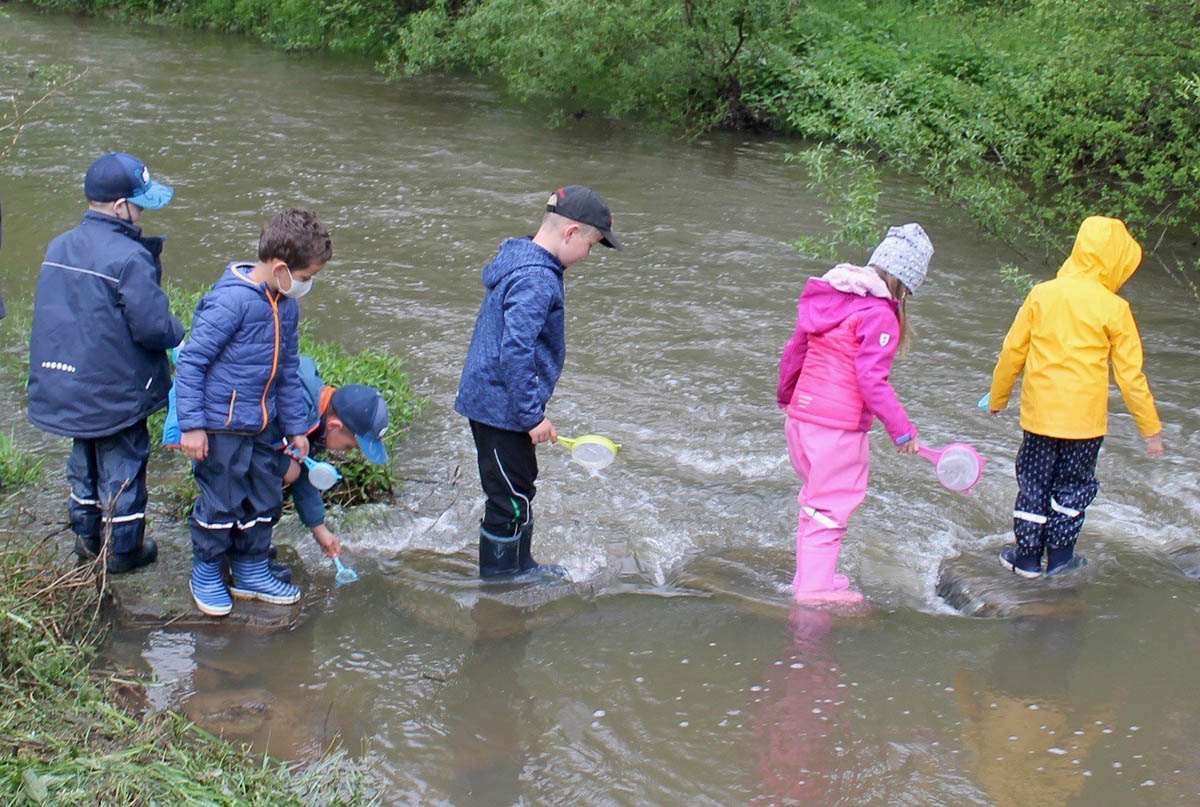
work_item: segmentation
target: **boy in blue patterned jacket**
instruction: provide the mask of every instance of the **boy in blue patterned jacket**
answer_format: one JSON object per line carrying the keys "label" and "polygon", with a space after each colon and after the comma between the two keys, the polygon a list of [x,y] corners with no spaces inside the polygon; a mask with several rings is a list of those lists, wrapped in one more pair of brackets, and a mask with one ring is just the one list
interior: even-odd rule
{"label": "boy in blue patterned jacket", "polygon": [[622,249],[612,230],[612,216],[606,203],[591,187],[571,185],[559,189],[549,198],[539,231],[531,237],[506,240],[481,275],[486,289],[466,358],[455,403],[455,411],[468,418],[476,448],[485,503],[479,538],[479,571],[481,578],[511,577],[524,573],[564,576],[562,567],[538,564],[531,555],[533,520],[531,506],[538,474],[535,445],[557,439],[557,433],[545,411],[566,359],[564,270],[587,257],[596,244]]}
{"label": "boy in blue patterned jacket", "polygon": [[[308,453],[307,433],[312,429],[299,372],[297,299],[311,289],[312,279],[333,255],[329,235],[311,211],[292,208],[273,216],[260,235],[257,264],[231,263],[197,308],[190,336],[177,362],[175,389],[182,450],[194,461],[194,473],[200,491],[190,521],[193,544],[192,596],[201,613],[222,617],[232,610],[232,597],[289,605],[300,600],[299,588],[276,578],[269,572],[268,555],[272,531],[282,506],[281,481],[289,460],[278,448],[285,434],[300,458]],[[234,584],[227,590],[221,574],[221,560],[228,555]]]}

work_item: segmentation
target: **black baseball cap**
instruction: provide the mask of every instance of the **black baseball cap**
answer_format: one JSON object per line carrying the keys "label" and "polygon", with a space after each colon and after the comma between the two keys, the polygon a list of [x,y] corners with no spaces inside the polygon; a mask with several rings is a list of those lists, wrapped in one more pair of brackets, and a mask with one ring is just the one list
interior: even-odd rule
{"label": "black baseball cap", "polygon": [[84,186],[86,199],[97,202],[111,202],[122,198],[145,209],[158,209],[163,207],[172,199],[173,191],[171,187],[153,180],[145,163],[133,156],[125,153],[111,152],[96,160],[86,172]]}
{"label": "black baseball cap", "polygon": [[609,208],[603,198],[589,187],[578,185],[569,185],[556,190],[547,203],[546,210],[575,221],[595,227],[602,233],[601,244],[614,249],[621,250],[622,246],[612,233],[612,218]]}

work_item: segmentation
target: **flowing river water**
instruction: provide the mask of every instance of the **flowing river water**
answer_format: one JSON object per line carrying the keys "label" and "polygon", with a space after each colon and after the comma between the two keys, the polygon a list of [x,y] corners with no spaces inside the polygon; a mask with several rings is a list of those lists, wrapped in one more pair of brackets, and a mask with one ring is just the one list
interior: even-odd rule
{"label": "flowing river water", "polygon": [[[398,804],[1071,804],[1194,803],[1199,796],[1200,590],[1172,561],[1170,552],[1199,543],[1200,411],[1196,404],[1197,299],[1152,263],[1126,286],[1144,337],[1148,372],[1166,427],[1167,457],[1151,461],[1117,395],[1100,465],[1102,488],[1079,543],[1090,565],[1056,588],[1057,607],[1015,619],[967,618],[936,596],[940,568],[960,556],[990,558],[1009,531],[1019,430],[1014,412],[990,421],[975,408],[1020,295],[999,282],[998,266],[1017,257],[983,239],[958,212],[931,204],[908,182],[889,179],[882,203],[887,221],[923,221],[937,248],[928,282],[910,308],[918,336],[892,376],[926,442],[972,441],[991,461],[973,498],[940,489],[926,461],[896,454],[876,428],[871,493],[852,523],[841,564],[873,603],[865,616],[788,611],[796,489],[774,396],[776,365],[804,278],[825,269],[787,246],[797,235],[822,233],[821,206],[784,158],[790,142],[717,133],[694,142],[589,115],[552,128],[545,109],[516,104],[488,81],[441,76],[387,83],[362,60],[283,53],[245,39],[35,13],[6,5],[0,27],[5,62],[86,65],[88,73],[29,128],[0,172],[5,230],[0,282],[10,302],[31,295],[46,241],[79,220],[84,167],[110,147],[138,153],[177,193],[170,207],[143,218],[148,232],[170,234],[164,263],[171,281],[188,290],[208,287],[228,259],[251,257],[261,223],[284,204],[314,206],[332,233],[336,255],[302,308],[322,337],[401,354],[425,407],[393,459],[403,485],[395,502],[330,519],[362,580],[342,589],[294,519],[280,525],[279,540],[295,542],[307,571],[305,615],[292,631],[270,634],[224,628],[117,633],[112,653],[157,678],[150,705],[203,715],[209,703],[243,705],[214,729],[285,758],[309,758],[335,735],[373,766],[383,801]],[[548,190],[571,181],[593,185],[610,201],[624,252],[600,250],[568,271],[568,364],[548,413],[563,434],[606,433],[625,447],[603,475],[587,474],[557,448],[540,448],[537,556],[569,567],[571,585],[480,586],[471,562],[481,502],[468,427],[451,405],[482,289],[478,273],[503,238],[532,231]],[[29,428],[17,380],[9,372],[1,394],[16,436],[45,455],[56,509],[66,443]],[[993,596],[1021,601],[1051,584],[1007,579],[996,563]],[[151,531],[182,534],[183,526],[158,517]]]}

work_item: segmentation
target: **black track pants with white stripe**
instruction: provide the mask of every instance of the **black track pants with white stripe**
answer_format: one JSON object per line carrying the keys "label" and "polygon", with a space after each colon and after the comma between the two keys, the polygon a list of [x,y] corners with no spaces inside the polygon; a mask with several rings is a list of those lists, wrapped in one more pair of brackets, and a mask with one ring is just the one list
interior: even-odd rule
{"label": "black track pants with white stripe", "polygon": [[1045,549],[1062,549],[1074,546],[1084,522],[1084,513],[1098,492],[1099,483],[1094,474],[1103,437],[1077,440],[1055,438],[1026,432],[1015,463],[1019,490],[1014,509],[1014,529],[1018,555],[1039,555]]}
{"label": "black track pants with white stripe", "polygon": [[472,420],[470,425],[477,451],[481,484],[486,500],[481,529],[494,537],[508,538],[517,536],[522,529],[533,522],[531,503],[535,495],[538,468],[535,448],[528,433],[503,430]]}

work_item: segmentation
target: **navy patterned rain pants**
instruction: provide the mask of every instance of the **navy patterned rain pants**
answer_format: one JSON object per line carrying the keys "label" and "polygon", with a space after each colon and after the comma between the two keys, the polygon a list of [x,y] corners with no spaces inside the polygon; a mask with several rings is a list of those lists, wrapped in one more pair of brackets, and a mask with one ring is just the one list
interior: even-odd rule
{"label": "navy patterned rain pants", "polygon": [[1063,549],[1073,547],[1082,528],[1086,508],[1091,504],[1100,487],[1094,472],[1103,437],[1078,440],[1056,438],[1025,432],[1016,462],[1016,474],[1019,490],[1014,509],[1014,529],[1018,556],[1039,555],[1046,549]]}

